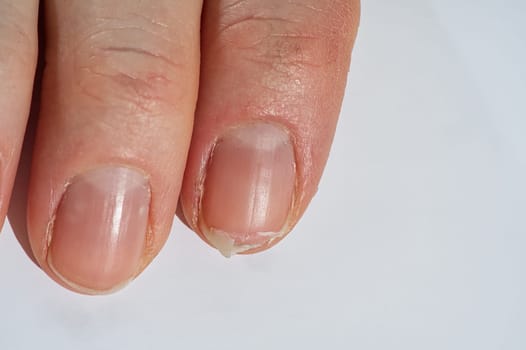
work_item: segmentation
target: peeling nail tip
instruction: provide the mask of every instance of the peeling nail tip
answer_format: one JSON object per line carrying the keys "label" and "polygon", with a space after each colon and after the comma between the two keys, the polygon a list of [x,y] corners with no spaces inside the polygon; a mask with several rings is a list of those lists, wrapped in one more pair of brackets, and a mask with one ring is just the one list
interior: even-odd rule
{"label": "peeling nail tip", "polygon": [[219,251],[224,257],[229,258],[233,256],[247,251],[256,248],[260,245],[240,245],[236,243],[235,239],[231,238],[227,233],[214,230],[206,232],[205,230],[204,234],[209,243]]}
{"label": "peeling nail tip", "polygon": [[[269,232],[264,232],[254,235],[247,236],[246,240],[233,238],[229,233],[218,230],[210,229],[204,229],[203,233],[208,242],[221,253],[224,257],[229,258],[235,255],[241,254],[249,251],[263,247],[270,244],[275,240],[283,236],[281,233]],[[243,235],[236,234],[235,237],[243,237]]]}

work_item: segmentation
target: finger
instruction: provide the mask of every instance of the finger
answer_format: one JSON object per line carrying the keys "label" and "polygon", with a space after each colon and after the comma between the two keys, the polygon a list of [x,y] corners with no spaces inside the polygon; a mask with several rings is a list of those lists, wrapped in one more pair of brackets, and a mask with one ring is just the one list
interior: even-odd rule
{"label": "finger", "polygon": [[191,132],[198,86],[200,1],[183,1],[68,1],[54,0],[46,2],[47,38],[47,65],[44,74],[42,103],[29,189],[28,228],[32,249],[39,264],[53,278],[70,289],[86,293],[105,293],[120,287],[138,274],[155,256],[167,237],[176,208]]}
{"label": "finger", "polygon": [[29,111],[38,49],[37,44],[38,0],[0,0],[0,150],[0,230],[5,217],[19,158]]}
{"label": "finger", "polygon": [[291,2],[279,0],[247,1],[222,0],[205,2],[202,41],[203,52],[201,72],[201,83],[193,137],[181,197],[182,207],[188,222],[209,243],[228,256],[235,253],[251,253],[268,248],[284,237],[298,221],[315,192],[327,158],[341,104],[351,52],[358,24],[359,4],[358,0],[302,0]]}

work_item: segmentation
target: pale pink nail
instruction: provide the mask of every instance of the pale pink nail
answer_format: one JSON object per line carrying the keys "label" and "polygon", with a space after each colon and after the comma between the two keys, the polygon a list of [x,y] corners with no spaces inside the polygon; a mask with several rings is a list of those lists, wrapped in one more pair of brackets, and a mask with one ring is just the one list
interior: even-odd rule
{"label": "pale pink nail", "polygon": [[48,264],[58,277],[71,287],[81,292],[92,294],[110,292],[124,285],[136,275],[143,252],[148,224],[150,197],[149,183],[146,177],[140,173],[127,167],[112,166],[89,171],[72,179],[66,190],[58,207],[55,218],[50,227],[50,244],[48,252]]}
{"label": "pale pink nail", "polygon": [[295,185],[295,159],[292,144],[288,134],[283,128],[267,123],[259,122],[245,125],[232,129],[219,139],[213,151],[208,165],[201,204],[200,229],[209,242],[226,256],[258,248],[285,234],[286,226],[292,208]]}

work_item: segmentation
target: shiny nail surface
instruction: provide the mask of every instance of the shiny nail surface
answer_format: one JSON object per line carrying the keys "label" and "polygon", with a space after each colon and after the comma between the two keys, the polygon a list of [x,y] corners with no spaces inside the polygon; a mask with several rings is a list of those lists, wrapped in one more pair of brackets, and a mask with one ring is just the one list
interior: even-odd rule
{"label": "shiny nail surface", "polygon": [[50,241],[47,258],[49,266],[62,281],[79,292],[90,294],[108,293],[123,286],[135,277],[144,248],[148,224],[150,200],[150,189],[148,179],[139,172],[126,167],[110,166],[86,172],[72,179],[62,198],[48,232]]}
{"label": "shiny nail surface", "polygon": [[208,241],[227,257],[235,254],[262,247],[285,234],[284,230],[292,208],[295,185],[295,160],[293,148],[289,135],[283,128],[269,123],[257,122],[231,129],[219,139],[212,153],[208,164],[201,203],[200,230]]}

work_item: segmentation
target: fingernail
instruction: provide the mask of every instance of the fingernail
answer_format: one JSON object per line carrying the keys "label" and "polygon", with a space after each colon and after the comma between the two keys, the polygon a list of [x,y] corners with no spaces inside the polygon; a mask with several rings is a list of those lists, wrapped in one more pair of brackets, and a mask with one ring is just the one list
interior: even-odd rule
{"label": "fingernail", "polygon": [[148,179],[140,173],[127,167],[112,166],[89,171],[72,179],[65,192],[56,212],[55,218],[50,227],[50,242],[47,258],[49,266],[62,281],[79,292],[90,294],[102,294],[111,292],[127,284],[135,275],[143,252],[148,224],[150,197],[150,189]]}
{"label": "fingernail", "polygon": [[295,186],[295,160],[293,148],[289,135],[281,128],[272,124],[259,122],[235,128],[227,132],[216,144],[208,164],[201,203],[200,228],[205,238],[223,254],[227,257],[266,245],[283,235],[292,205]]}

